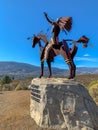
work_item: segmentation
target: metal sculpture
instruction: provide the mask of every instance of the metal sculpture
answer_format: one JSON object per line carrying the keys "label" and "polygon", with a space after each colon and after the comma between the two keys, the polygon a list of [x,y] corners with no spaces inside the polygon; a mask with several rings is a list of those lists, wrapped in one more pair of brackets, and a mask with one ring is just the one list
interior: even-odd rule
{"label": "metal sculpture", "polygon": [[[87,42],[88,44],[89,39],[85,36],[80,37],[79,40],[73,40],[71,39],[63,40],[57,44],[52,44],[51,40],[49,43],[46,36],[46,35],[39,34],[35,36],[32,39],[32,45],[33,49],[36,45],[37,44],[39,44],[40,49],[40,53],[41,69],[41,73],[39,77],[40,79],[43,76],[44,72],[44,63],[45,59],[48,65],[49,71],[49,77],[48,75],[49,79],[52,75],[51,66],[51,62],[53,61],[54,57],[60,54],[62,55],[67,64],[68,64],[70,73],[68,79],[71,79],[75,77],[76,69],[76,65],[75,65],[73,60],[76,53],[77,53],[77,49],[78,49],[76,45],[79,43],[83,43],[83,46],[86,47],[87,47]],[[73,42],[73,46],[70,50],[67,43],[67,41],[71,41]],[[45,47],[43,48],[41,44],[41,40],[45,43]]]}
{"label": "metal sculpture", "polygon": [[[78,47],[76,46],[78,42],[79,43],[83,43],[83,47],[87,47],[87,44],[89,40],[90,39],[85,36],[80,37],[79,40],[73,40],[71,39],[63,40],[60,42],[59,43],[59,38],[58,38],[60,31],[60,30],[64,30],[65,32],[65,33],[70,31],[72,27],[72,17],[61,17],[55,22],[49,18],[46,12],[44,12],[44,15],[48,22],[53,25],[53,31],[52,29],[53,36],[54,37],[49,40],[51,41],[48,41],[46,35],[41,34],[37,34],[37,35],[32,37],[32,43],[33,41],[32,45],[33,49],[36,45],[37,44],[39,44],[40,49],[40,53],[41,69],[41,73],[39,77],[40,79],[43,76],[44,72],[44,63],[45,59],[48,65],[49,71],[49,77],[48,75],[49,79],[52,75],[51,67],[51,63],[54,59],[54,57],[60,54],[61,54],[68,65],[70,73],[68,79],[71,79],[75,77],[76,71],[76,65],[75,65],[73,60],[75,55],[76,55]],[[73,46],[70,50],[67,43],[67,41],[71,41],[73,44]],[[41,44],[41,40],[45,43],[45,47],[43,48]]]}

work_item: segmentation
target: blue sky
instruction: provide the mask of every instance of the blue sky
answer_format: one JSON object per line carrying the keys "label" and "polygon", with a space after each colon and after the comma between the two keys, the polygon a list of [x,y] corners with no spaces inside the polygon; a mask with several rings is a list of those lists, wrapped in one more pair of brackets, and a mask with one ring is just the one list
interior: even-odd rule
{"label": "blue sky", "polygon": [[[27,40],[26,38],[33,35],[39,33],[42,29],[45,34],[48,27],[49,29],[48,33],[50,36],[51,32],[51,26],[46,20],[43,14],[43,12],[47,12],[50,17],[55,20],[60,17],[63,16],[71,16],[73,19],[73,24],[72,29],[66,36],[62,31],[60,34],[60,39],[66,39],[71,38],[77,40],[80,36],[85,35],[90,38],[90,40],[88,48],[84,49],[83,50],[82,45],[78,45],[78,51],[76,56],[74,60],[77,67],[98,67],[98,14],[98,0],[24,0],[4,0],[0,1],[0,61],[14,61],[28,63],[34,65],[40,66],[39,51],[39,49],[37,45],[33,50],[32,46],[31,48],[32,42]],[[59,56],[55,58],[55,62],[51,64],[53,65],[52,66],[63,68],[67,68],[66,64],[61,56]],[[90,44],[93,44],[93,47],[90,46]]]}

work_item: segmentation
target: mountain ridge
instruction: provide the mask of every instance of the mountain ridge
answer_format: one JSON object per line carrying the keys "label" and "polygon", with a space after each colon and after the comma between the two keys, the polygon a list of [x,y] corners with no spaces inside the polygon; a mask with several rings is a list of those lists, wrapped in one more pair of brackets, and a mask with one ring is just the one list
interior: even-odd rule
{"label": "mountain ridge", "polygon": [[[0,77],[2,77],[6,75],[15,76],[15,77],[24,78],[22,77],[26,78],[24,77],[38,76],[40,73],[40,67],[38,66],[33,65],[26,63],[17,62],[11,61],[1,61],[0,64]],[[98,74],[98,68],[96,67],[92,68],[86,67],[77,67],[77,69],[76,73],[79,74]],[[52,67],[53,76],[54,75],[62,75],[60,76],[68,75],[69,71],[70,70],[57,68],[56,67]],[[44,68],[46,76],[48,73],[48,68],[46,67]]]}

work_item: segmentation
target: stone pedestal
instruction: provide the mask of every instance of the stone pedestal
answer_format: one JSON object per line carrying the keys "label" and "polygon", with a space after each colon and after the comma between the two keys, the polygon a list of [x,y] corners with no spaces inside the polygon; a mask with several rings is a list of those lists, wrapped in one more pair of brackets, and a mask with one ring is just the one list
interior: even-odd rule
{"label": "stone pedestal", "polygon": [[30,111],[31,116],[40,127],[45,128],[49,128],[59,130],[98,130],[98,108],[97,106],[87,91],[84,86],[73,80],[70,80],[62,78],[53,78],[47,79],[43,78],[41,79],[35,78],[37,79],[33,79],[30,86],[31,92]]}

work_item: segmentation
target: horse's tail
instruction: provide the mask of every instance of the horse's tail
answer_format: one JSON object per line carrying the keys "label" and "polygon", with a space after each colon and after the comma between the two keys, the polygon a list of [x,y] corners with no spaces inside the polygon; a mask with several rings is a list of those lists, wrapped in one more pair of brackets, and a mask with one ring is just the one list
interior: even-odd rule
{"label": "horse's tail", "polygon": [[73,59],[77,52],[78,48],[76,45],[78,43],[82,43],[83,44],[83,48],[86,48],[88,46],[89,38],[85,36],[82,36],[78,39],[80,40],[74,41],[73,42],[74,45],[73,48],[70,49],[71,57]]}
{"label": "horse's tail", "polygon": [[83,43],[83,48],[86,48],[88,46],[89,38],[83,35],[84,36],[82,36],[76,41],[79,43]]}
{"label": "horse's tail", "polygon": [[70,41],[74,43],[74,41],[78,43],[82,43],[83,44],[83,48],[86,48],[88,45],[88,43],[90,39],[84,35],[82,36],[77,40],[67,39],[63,41],[67,41],[65,42]]}

